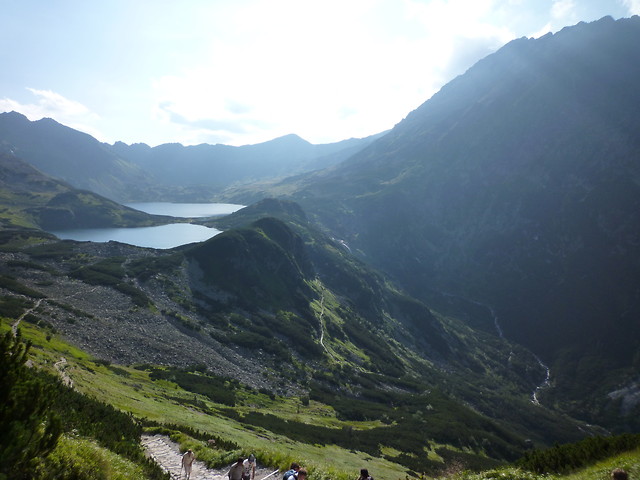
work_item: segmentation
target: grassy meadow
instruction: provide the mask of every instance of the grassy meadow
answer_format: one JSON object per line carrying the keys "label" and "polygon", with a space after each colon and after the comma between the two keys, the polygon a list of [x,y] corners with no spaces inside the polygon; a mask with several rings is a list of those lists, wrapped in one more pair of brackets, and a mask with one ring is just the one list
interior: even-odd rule
{"label": "grassy meadow", "polygon": [[[238,454],[255,453],[260,462],[272,467],[283,469],[295,460],[304,465],[318,478],[348,479],[366,465],[381,478],[404,478],[406,471],[402,466],[355,451],[351,451],[330,445],[309,444],[295,441],[262,428],[245,425],[228,417],[228,406],[213,402],[205,396],[186,391],[173,382],[166,380],[152,380],[148,371],[133,367],[112,365],[94,358],[35,326],[22,322],[21,327],[23,338],[32,342],[31,355],[33,363],[53,373],[62,370],[70,377],[78,391],[149,422],[184,427],[218,438],[236,443],[239,450],[219,451],[208,447],[207,442],[175,430],[173,437],[187,448],[194,448],[200,459],[209,460],[212,466],[229,465]],[[241,416],[256,410],[299,422],[332,428],[350,428],[356,431],[377,426],[379,422],[346,422],[338,420],[332,408],[311,400],[306,406],[299,397],[271,397],[265,393],[238,386],[236,392],[238,400],[233,410]],[[67,362],[55,366],[63,356]],[[2,329],[6,330],[9,326],[3,322]]]}
{"label": "grassy meadow", "polygon": [[[428,477],[420,472],[413,472],[400,465],[362,452],[309,438],[299,441],[299,432],[278,433],[245,420],[260,414],[259,418],[274,418],[291,423],[292,427],[302,424],[357,436],[358,432],[382,426],[380,421],[346,421],[338,418],[333,408],[305,397],[283,397],[246,387],[233,380],[217,379],[218,385],[212,389],[209,384],[188,390],[180,386],[204,376],[196,367],[188,372],[158,366],[144,365],[123,366],[96,359],[47,330],[23,321],[20,326],[22,337],[31,342],[30,359],[34,365],[57,375],[69,376],[77,391],[132,415],[141,422],[149,433],[167,434],[184,449],[193,448],[199,458],[213,467],[227,467],[237,456],[255,453],[259,461],[268,467],[284,469],[294,460],[307,467],[313,480],[344,480],[356,478],[360,468],[367,467],[377,480],[396,480],[411,476]],[[473,474],[455,462],[445,462],[435,451],[438,446],[433,445],[427,453],[430,459],[443,464],[438,477],[459,480],[533,480],[537,479],[606,480],[611,469],[618,467],[626,468],[634,479],[640,472],[640,450],[628,452],[566,475],[536,474],[509,465]],[[50,464],[61,468],[71,465],[80,478],[94,478],[83,474],[85,468],[103,471],[105,479],[147,478],[140,466],[106,449],[90,438],[64,434],[51,454]],[[223,390],[232,396],[232,402],[221,403],[214,400]],[[393,458],[403,453],[385,448],[382,453]],[[1,322],[2,334],[10,328],[9,322]],[[213,449],[208,442],[211,437],[217,441]]]}

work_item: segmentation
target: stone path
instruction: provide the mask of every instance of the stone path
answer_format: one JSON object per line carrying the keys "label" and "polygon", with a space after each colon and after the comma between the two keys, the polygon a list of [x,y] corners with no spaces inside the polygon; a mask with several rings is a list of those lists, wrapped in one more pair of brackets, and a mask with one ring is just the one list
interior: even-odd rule
{"label": "stone path", "polygon": [[59,361],[54,364],[54,367],[59,374],[64,385],[68,386],[73,389],[74,385],[72,380],[66,371],[66,366],[67,368],[68,363],[65,357],[61,357]]}
{"label": "stone path", "polygon": [[[142,444],[148,455],[154,459],[163,469],[171,475],[171,478],[176,480],[185,478],[185,474],[181,467],[181,455],[178,444],[170,440],[167,436],[159,435],[142,435]],[[229,467],[222,469],[208,469],[204,463],[196,459],[193,465],[190,480],[227,480],[227,474]],[[255,476],[256,480],[260,480],[270,474],[272,470],[264,468],[258,464]],[[270,480],[278,480],[277,474],[269,477]]]}
{"label": "stone path", "polygon": [[39,298],[34,305],[34,306],[28,309],[23,313],[20,316],[13,324],[12,327],[12,332],[14,337],[18,336],[17,335],[17,330],[21,321],[23,320],[25,316],[29,314],[33,311],[37,309],[40,305],[43,299]]}

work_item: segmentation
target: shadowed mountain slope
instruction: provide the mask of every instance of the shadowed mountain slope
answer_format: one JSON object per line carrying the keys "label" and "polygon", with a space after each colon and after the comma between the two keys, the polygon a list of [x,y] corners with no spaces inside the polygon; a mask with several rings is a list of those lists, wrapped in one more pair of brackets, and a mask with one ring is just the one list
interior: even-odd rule
{"label": "shadowed mountain slope", "polygon": [[2,151],[9,152],[26,161],[41,171],[55,178],[65,181],[76,188],[89,190],[112,199],[129,199],[133,192],[148,188],[154,183],[152,177],[133,164],[122,159],[110,151],[108,147],[89,135],[62,125],[51,119],[47,118],[32,122],[18,112],[0,113],[0,145]]}
{"label": "shadowed mountain slope", "polygon": [[[640,17],[615,21],[608,17],[590,24],[582,23],[539,39],[517,39],[454,79],[380,140],[337,167],[295,180],[298,190],[293,196],[305,210],[372,263],[393,275],[410,293],[432,305],[445,292],[493,307],[505,335],[530,347],[551,365],[555,388],[547,394],[548,400],[573,406],[573,413],[592,420],[606,419],[627,429],[640,403],[624,393],[608,395],[624,386],[633,387],[640,365],[640,135]],[[623,398],[627,408],[619,410]]]}
{"label": "shadowed mountain slope", "polygon": [[[400,464],[415,471],[437,472],[454,460],[470,468],[481,468],[517,458],[530,444],[543,445],[582,438],[585,431],[596,430],[531,402],[531,393],[544,379],[544,370],[528,350],[468,326],[459,319],[434,310],[396,288],[385,277],[356,259],[341,243],[321,233],[308,223],[298,205],[271,199],[234,214],[225,221],[236,226],[203,243],[166,251],[138,248],[113,242],[105,244],[48,241],[17,243],[29,233],[3,231],[0,240],[0,306],[7,312],[25,296],[43,300],[28,321],[49,328],[98,358],[120,364],[149,364],[197,368],[276,393],[299,396],[326,406],[346,428],[318,428],[288,416],[289,424],[279,417],[255,411],[241,417],[225,408],[217,412],[263,431],[286,434],[293,424],[302,442],[340,445]],[[350,431],[355,422],[366,422],[366,428]],[[231,407],[234,403],[232,391],[224,400]],[[199,408],[197,401],[188,408]]]}
{"label": "shadowed mountain slope", "polygon": [[163,216],[151,215],[125,207],[90,191],[78,190],[63,182],[52,178],[42,173],[27,163],[10,154],[0,153],[0,224],[1,228],[34,227],[51,230],[70,228],[124,227],[157,225],[174,220]]}
{"label": "shadowed mountain slope", "polygon": [[361,139],[351,139],[329,144],[314,145],[296,135],[292,134],[258,144],[238,147],[220,144],[216,145],[203,144],[195,146],[184,146],[180,144],[164,144],[152,148],[144,144],[136,144],[129,146],[121,142],[114,144],[112,150],[122,157],[148,171],[153,172],[159,182],[165,185],[186,187],[200,185],[215,189],[222,189],[234,184],[245,184],[323,168],[339,163],[373,142],[380,134]]}

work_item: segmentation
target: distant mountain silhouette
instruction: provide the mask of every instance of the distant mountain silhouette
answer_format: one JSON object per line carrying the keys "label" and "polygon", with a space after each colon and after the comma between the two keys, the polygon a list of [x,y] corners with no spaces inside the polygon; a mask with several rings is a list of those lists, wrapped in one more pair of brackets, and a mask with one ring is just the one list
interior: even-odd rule
{"label": "distant mountain silhouette", "polygon": [[215,145],[203,144],[195,146],[184,146],[180,144],[164,144],[153,148],[143,144],[136,144],[129,146],[121,142],[114,144],[112,149],[115,153],[148,171],[153,172],[162,184],[176,186],[205,185],[220,189],[236,183],[245,183],[286,176],[310,171],[331,166],[349,157],[374,141],[380,134],[361,139],[351,139],[329,144],[314,145],[296,135],[291,134],[263,143],[238,147],[223,145]]}
{"label": "distant mountain silhouette", "polygon": [[154,182],[151,176],[138,167],[118,157],[106,146],[89,135],[62,125],[51,119],[47,118],[32,122],[18,112],[0,113],[0,146],[4,151],[8,151],[31,164],[46,174],[65,181],[77,188],[86,189],[113,199],[121,200],[130,198],[132,193],[151,186]]}
{"label": "distant mountain silhouette", "polygon": [[374,135],[363,139],[351,139],[329,144],[314,145],[293,134],[258,144],[239,147],[203,144],[195,146],[185,146],[176,143],[150,147],[144,144],[127,145],[121,142],[110,145],[101,143],[89,135],[62,125],[48,118],[32,122],[19,112],[0,113],[0,150],[12,153],[49,175],[67,182],[75,187],[92,191],[118,201],[209,201],[216,193],[230,185],[268,180],[327,167],[342,161],[371,143],[383,134]]}
{"label": "distant mountain silhouette", "polygon": [[[637,415],[611,421],[619,412],[609,393],[635,381],[640,367],[640,61],[640,17],[615,21],[608,17],[589,24],[582,23],[538,39],[518,38],[453,80],[381,139],[334,168],[294,180],[299,192],[293,195],[306,211],[375,265],[393,274],[410,292],[432,306],[444,292],[492,307],[506,336],[529,346],[551,365],[554,388],[546,393],[548,401],[561,401],[579,417],[629,425]],[[640,414],[638,402],[628,404]]]}

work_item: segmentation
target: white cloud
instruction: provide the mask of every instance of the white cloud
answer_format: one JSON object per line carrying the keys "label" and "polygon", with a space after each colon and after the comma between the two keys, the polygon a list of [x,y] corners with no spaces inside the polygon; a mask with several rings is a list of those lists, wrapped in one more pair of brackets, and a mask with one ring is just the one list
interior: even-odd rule
{"label": "white cloud", "polygon": [[91,125],[100,118],[83,104],[79,102],[69,99],[57,93],[50,90],[41,90],[27,87],[27,90],[33,94],[36,98],[35,103],[21,103],[15,100],[7,98],[0,99],[0,111],[16,111],[24,115],[32,121],[34,121],[44,118],[51,118],[62,124],[89,134],[101,140],[105,137],[98,129]]}
{"label": "white cloud", "polygon": [[629,15],[640,15],[640,0],[623,0],[623,4],[628,10]]}
{"label": "white cloud", "polygon": [[546,23],[544,26],[537,31],[527,35],[529,37],[538,38],[543,36],[550,32],[554,31],[553,30],[551,23]]}
{"label": "white cloud", "polygon": [[574,0],[557,0],[553,2],[551,10],[551,15],[554,20],[560,20],[560,21],[568,19],[572,17],[576,6]]}
{"label": "white cloud", "polygon": [[[218,40],[211,44],[206,64],[169,76],[161,77],[154,82],[158,117],[166,121],[176,117],[198,125],[214,118],[219,128],[211,128],[211,134],[223,137],[240,133],[241,143],[266,140],[274,136],[295,132],[303,136],[316,135],[318,131],[324,131],[326,137],[342,137],[338,130],[355,121],[349,111],[361,112],[359,129],[349,126],[355,135],[365,135],[387,128],[392,125],[371,125],[372,116],[362,117],[363,110],[392,100],[387,98],[380,102],[379,82],[389,83],[391,73],[399,65],[388,65],[391,55],[388,46],[378,43],[363,29],[359,29],[353,5],[331,9],[304,10],[297,2],[288,2],[289,16],[279,16],[271,4],[261,12],[254,11],[240,27],[251,32],[250,38],[260,39],[257,43],[242,42],[233,44]],[[388,121],[399,120],[397,113]]]}
{"label": "white cloud", "polygon": [[208,57],[197,66],[157,78],[152,85],[155,98],[154,117],[161,122],[198,126],[200,133],[222,141],[233,138],[235,144],[256,142],[293,132],[316,143],[339,140],[349,136],[364,136],[390,128],[434,93],[441,85],[515,36],[507,28],[494,26],[487,20],[494,5],[494,0],[480,0],[472,3],[462,0],[423,2],[407,0],[401,3],[389,0],[344,2],[332,0],[314,4],[290,0],[252,3],[250,15],[240,10],[228,21],[236,27],[234,41],[217,38],[210,43]]}
{"label": "white cloud", "polygon": [[[617,18],[629,11],[640,14],[640,0],[324,0],[320,2],[293,0],[241,0],[234,2],[212,2],[202,0],[178,6],[159,6],[147,17],[129,5],[106,9],[99,22],[90,25],[97,35],[77,35],[88,42],[68,43],[69,53],[55,69],[48,69],[41,39],[54,37],[33,35],[32,55],[21,54],[8,66],[23,73],[3,79],[13,93],[25,87],[14,82],[21,78],[39,78],[49,90],[28,89],[31,96],[26,100],[14,93],[0,100],[0,110],[17,110],[34,120],[45,116],[103,139],[96,127],[108,132],[112,140],[156,144],[168,142],[245,144],[263,141],[292,132],[316,143],[372,134],[391,127],[426,100],[445,83],[512,39],[524,35],[537,37],[583,20],[591,21],[609,13]],[[99,50],[100,62],[80,68],[74,59],[92,56]],[[52,32],[64,39],[69,36],[54,26]],[[141,28],[130,28],[134,18]],[[55,92],[64,90],[66,97]]]}
{"label": "white cloud", "polygon": [[56,115],[72,116],[85,115],[90,113],[89,109],[81,103],[66,98],[61,95],[50,90],[41,90],[30,88],[26,88],[39,99],[36,107],[43,112],[43,116],[48,113]]}

